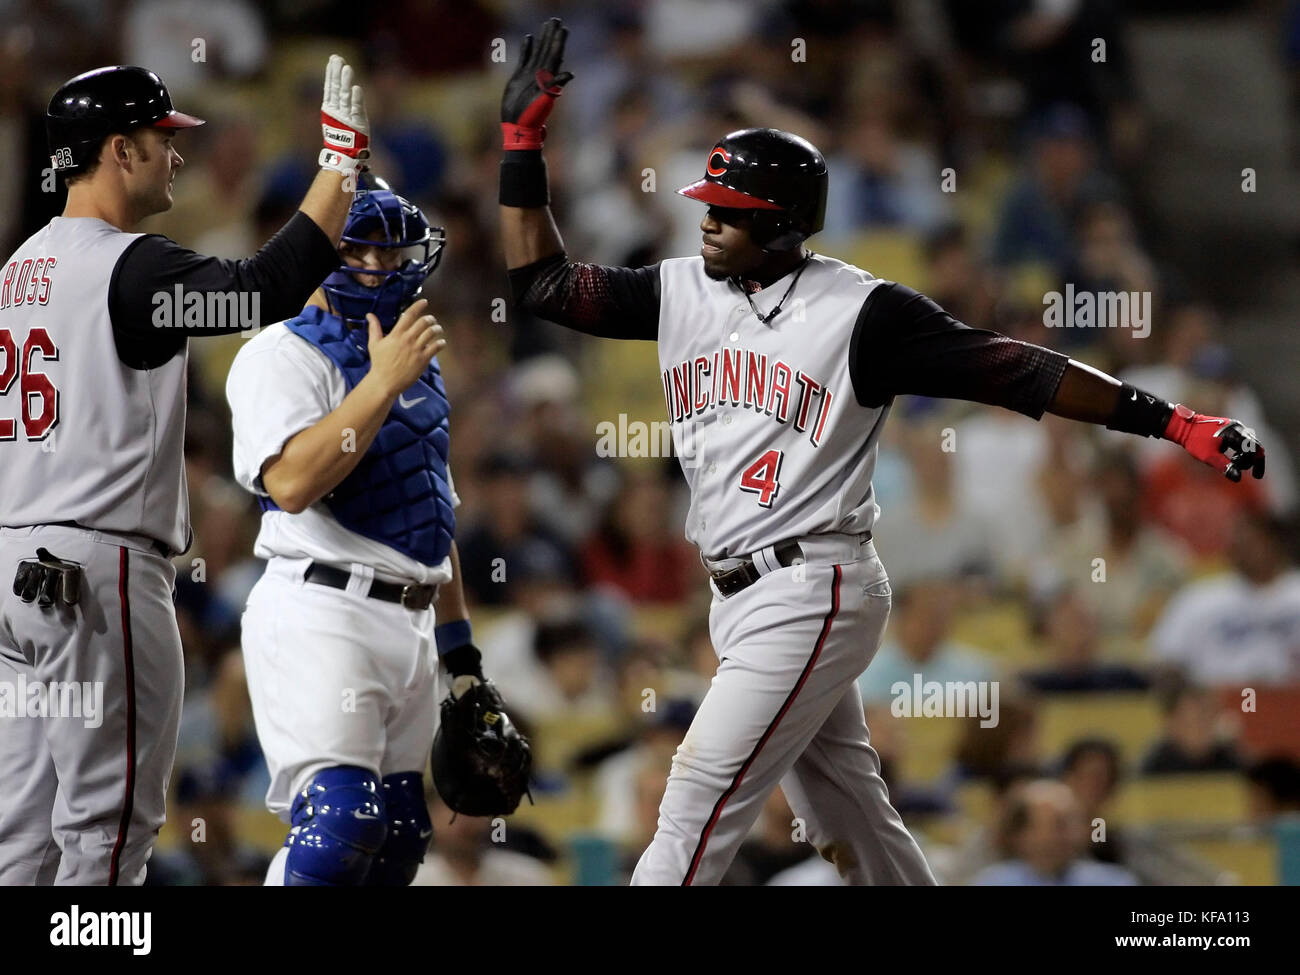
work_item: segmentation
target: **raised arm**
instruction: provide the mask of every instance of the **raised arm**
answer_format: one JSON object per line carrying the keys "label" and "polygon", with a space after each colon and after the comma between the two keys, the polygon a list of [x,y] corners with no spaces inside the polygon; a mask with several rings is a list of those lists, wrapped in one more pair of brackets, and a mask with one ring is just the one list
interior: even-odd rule
{"label": "raised arm", "polygon": [[110,283],[109,308],[119,358],[134,369],[154,368],[171,359],[185,344],[187,338],[226,334],[258,327],[295,315],[340,260],[336,249],[355,193],[357,172],[368,155],[368,123],[361,86],[352,84],[352,69],[336,54],[327,63],[321,112],[323,143],[318,161],[321,168],[297,212],[254,256],[240,260],[227,260],[200,254],[159,235],[143,235],[121,255]]}
{"label": "raised arm", "polygon": [[1008,408],[1038,420],[1046,412],[1132,434],[1170,439],[1235,482],[1248,470],[1261,479],[1266,455],[1253,431],[1231,418],[1206,416],[1138,389],[1054,351],[987,330],[968,328],[930,299],[901,284],[886,281],[872,291],[859,316],[850,346],[851,367],[856,396],[863,405],[880,406],[896,395],[911,394],[973,401]]}
{"label": "raised arm", "polygon": [[572,73],[560,70],[568,31],[557,17],[546,22],[538,39],[526,35],[516,69],[507,84],[502,102],[501,122],[504,152],[500,172],[500,220],[505,256],[514,304],[550,321],[599,337],[654,340],[658,335],[659,279],[657,267],[634,269],[570,262],[551,212],[546,164],[542,156],[545,122]]}

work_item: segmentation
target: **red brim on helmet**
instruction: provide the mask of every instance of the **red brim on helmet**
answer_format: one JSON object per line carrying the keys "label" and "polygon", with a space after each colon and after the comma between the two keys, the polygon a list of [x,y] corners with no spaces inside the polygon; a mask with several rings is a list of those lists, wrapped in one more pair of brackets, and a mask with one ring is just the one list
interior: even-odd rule
{"label": "red brim on helmet", "polygon": [[780,210],[784,208],[779,205],[747,194],[707,179],[701,179],[676,191],[681,195],[716,206],[732,209],[759,209]]}
{"label": "red brim on helmet", "polygon": [[168,115],[154,123],[153,126],[158,128],[175,129],[194,127],[206,124],[205,120],[174,110]]}

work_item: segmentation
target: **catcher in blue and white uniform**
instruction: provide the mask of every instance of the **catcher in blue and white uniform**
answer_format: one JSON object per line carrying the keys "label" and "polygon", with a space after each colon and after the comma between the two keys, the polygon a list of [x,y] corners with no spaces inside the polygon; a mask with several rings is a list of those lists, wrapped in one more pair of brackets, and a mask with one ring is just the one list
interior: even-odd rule
{"label": "catcher in blue and white uniform", "polygon": [[443,707],[433,774],[445,801],[456,810],[478,815],[512,813],[527,786],[528,744],[513,728],[491,683],[484,680],[465,605],[454,538],[456,495],[449,466],[449,406],[436,355],[445,345],[442,329],[418,294],[439,261],[446,236],[414,204],[382,187],[357,192],[339,248],[343,260],[297,317],[269,327],[239,351],[226,382],[234,429],[234,472],[243,486],[257,495],[264,512],[254,552],[269,561],[243,615],[243,651],[257,731],[272,775],[267,806],[292,826],[267,875],[268,885],[406,885],[412,879],[432,836],[422,782],[438,723],[437,688],[443,669],[451,687]]}

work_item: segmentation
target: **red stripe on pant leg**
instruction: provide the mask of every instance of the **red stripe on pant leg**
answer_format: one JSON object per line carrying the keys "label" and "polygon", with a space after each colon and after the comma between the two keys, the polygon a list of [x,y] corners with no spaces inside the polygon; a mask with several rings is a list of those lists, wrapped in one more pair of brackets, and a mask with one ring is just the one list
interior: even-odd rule
{"label": "red stripe on pant leg", "polygon": [[738,771],[731,784],[718,800],[703,830],[682,886],[690,886],[703,856],[707,842],[725,804],[738,789],[746,773],[789,709],[808,678],[819,657],[839,608],[839,593],[842,571],[840,565],[833,565],[832,605],[826,616],[818,638],[796,684],[744,763]]}
{"label": "red stripe on pant leg", "polygon": [[117,886],[120,856],[124,848],[132,815],[136,768],[136,710],[133,653],[128,587],[129,556],[127,547],[119,547],[119,596],[123,641],[126,717],[126,769],[123,806],[116,840],[111,856],[108,886]]}

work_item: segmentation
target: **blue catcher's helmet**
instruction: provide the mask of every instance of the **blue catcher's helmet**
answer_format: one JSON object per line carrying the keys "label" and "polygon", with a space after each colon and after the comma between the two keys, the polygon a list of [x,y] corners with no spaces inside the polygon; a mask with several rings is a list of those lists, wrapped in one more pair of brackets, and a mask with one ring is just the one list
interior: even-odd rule
{"label": "blue catcher's helmet", "polygon": [[[385,331],[393,326],[403,310],[416,300],[425,281],[439,264],[445,242],[445,233],[441,227],[432,227],[419,207],[394,193],[381,183],[377,188],[359,190],[351,207],[342,237],[343,242],[361,247],[402,248],[402,261],[395,271],[353,267],[345,263],[325,279],[322,286],[333,313],[351,325],[365,325],[368,312],[376,315]],[[382,278],[376,286],[368,286],[360,280],[361,275]]]}

